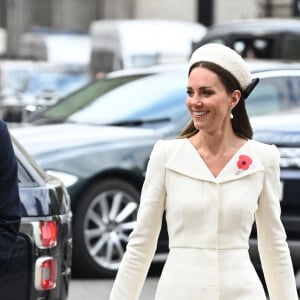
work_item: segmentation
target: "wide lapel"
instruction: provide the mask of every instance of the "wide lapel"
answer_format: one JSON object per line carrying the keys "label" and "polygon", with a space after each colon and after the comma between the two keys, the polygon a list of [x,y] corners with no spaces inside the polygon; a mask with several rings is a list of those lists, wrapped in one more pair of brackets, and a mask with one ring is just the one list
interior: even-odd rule
{"label": "wide lapel", "polygon": [[263,172],[265,169],[257,156],[257,152],[256,152],[252,141],[248,140],[235,154],[228,163],[219,174],[216,178],[216,181],[219,183],[238,179],[243,177],[248,176],[257,172]]}
{"label": "wide lapel", "polygon": [[176,151],[170,154],[169,158],[166,164],[166,168],[189,177],[201,180],[216,182],[216,179],[210,171],[207,166],[191,143],[186,139],[181,139],[177,141],[180,142]]}
{"label": "wide lapel", "polygon": [[[265,169],[258,157],[254,146],[251,140],[247,141],[235,154],[222,170],[217,177],[213,175],[197,151],[187,139],[179,139],[175,152],[173,148],[169,154],[169,158],[165,166],[166,168],[189,177],[197,179],[216,183],[220,183],[239,179],[243,177],[248,176],[257,172],[263,172]],[[243,164],[245,159],[246,165]],[[238,168],[240,167],[242,162],[242,168]]]}

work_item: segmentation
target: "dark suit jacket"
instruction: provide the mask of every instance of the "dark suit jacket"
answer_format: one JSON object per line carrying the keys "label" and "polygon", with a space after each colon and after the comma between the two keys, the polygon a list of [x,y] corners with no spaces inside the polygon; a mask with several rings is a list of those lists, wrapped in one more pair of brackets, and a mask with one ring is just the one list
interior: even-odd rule
{"label": "dark suit jacket", "polygon": [[6,124],[0,120],[0,277],[8,262],[11,250],[15,242],[19,229],[21,217],[21,211],[18,184],[18,175],[17,164],[15,155],[9,133]]}

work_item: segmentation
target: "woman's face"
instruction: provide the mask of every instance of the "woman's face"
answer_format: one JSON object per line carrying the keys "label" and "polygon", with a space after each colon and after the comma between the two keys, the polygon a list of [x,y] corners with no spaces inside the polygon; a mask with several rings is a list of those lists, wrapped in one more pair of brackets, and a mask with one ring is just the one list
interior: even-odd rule
{"label": "woman's face", "polygon": [[186,104],[194,123],[196,129],[212,133],[216,131],[223,130],[227,125],[231,125],[230,116],[231,109],[238,103],[240,96],[240,92],[236,89],[232,94],[228,94],[224,86],[219,79],[219,77],[213,72],[205,68],[199,67],[195,67],[191,72],[188,79]]}

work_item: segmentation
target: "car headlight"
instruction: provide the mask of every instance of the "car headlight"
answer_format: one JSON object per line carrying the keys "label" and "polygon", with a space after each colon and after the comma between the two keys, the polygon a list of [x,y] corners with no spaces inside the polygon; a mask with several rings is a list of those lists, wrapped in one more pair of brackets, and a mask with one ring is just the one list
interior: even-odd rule
{"label": "car headlight", "polygon": [[52,170],[46,170],[46,173],[52,176],[56,177],[62,181],[65,186],[66,187],[68,188],[69,187],[76,183],[78,181],[78,177],[74,175],[58,171]]}

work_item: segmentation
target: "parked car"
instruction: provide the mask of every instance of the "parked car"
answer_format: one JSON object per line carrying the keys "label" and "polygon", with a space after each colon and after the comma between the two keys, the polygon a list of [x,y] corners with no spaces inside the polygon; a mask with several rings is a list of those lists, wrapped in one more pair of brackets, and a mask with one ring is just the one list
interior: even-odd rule
{"label": "parked car", "polygon": [[296,60],[300,60],[300,20],[296,19],[272,18],[259,18],[257,19],[246,19],[233,21],[222,24],[214,25],[208,28],[206,35],[194,45],[194,49],[204,44],[214,42],[224,44],[234,49],[244,57],[266,59],[275,59]]}
{"label": "parked car", "polygon": [[[299,107],[292,112],[276,114],[262,117],[261,116],[252,118],[252,125],[255,133],[254,138],[263,142],[276,145],[279,150],[281,158],[280,164],[281,170],[282,195],[281,202],[282,218],[288,237],[289,246],[293,260],[295,271],[300,275],[299,267],[300,269],[300,241],[299,237],[300,221],[300,203],[299,199],[300,189],[300,112]],[[256,267],[258,271],[260,266],[257,263]],[[298,291],[300,291],[300,287],[298,287]]]}
{"label": "parked car", "polygon": [[[32,124],[12,130],[15,134],[44,168],[61,179],[67,187],[71,198],[72,210],[74,214],[73,223],[74,237],[73,268],[74,272],[83,276],[100,275],[114,275],[125,250],[128,236],[134,226],[139,200],[139,194],[144,178],[148,158],[154,144],[158,139],[173,138],[179,134],[190,118],[185,106],[187,75],[187,66],[169,69],[145,69],[137,71],[122,71],[114,73],[92,83],[60,100],[57,104],[31,117]],[[251,116],[265,115],[290,110],[300,106],[300,65],[262,62],[251,63],[254,76],[260,77],[261,81],[246,102]],[[163,225],[154,261],[163,260],[167,251],[168,243],[166,229]],[[296,239],[295,234],[288,234],[290,243]],[[294,265],[299,269],[299,259]],[[283,199],[282,204],[288,203],[288,199]]]}
{"label": "parked car", "polygon": [[55,103],[57,99],[70,93],[90,81],[90,76],[85,67],[63,66],[56,64],[46,62],[7,60],[0,60],[0,117],[7,122],[22,122],[27,114],[39,107],[48,106]]}
{"label": "parked car", "polygon": [[18,142],[13,136],[12,138],[13,144],[17,159],[18,165],[18,175],[22,212],[20,231],[10,257],[7,258],[9,262],[5,274],[0,279],[0,299],[11,300],[38,300],[42,299],[47,300],[67,300],[71,271],[72,235],[70,201],[69,196],[62,182],[52,176],[46,174],[36,163],[33,159]]}

